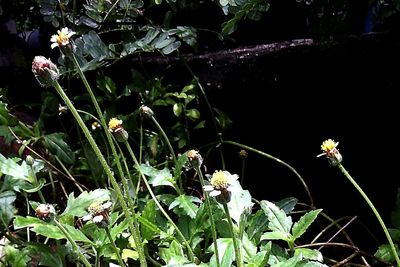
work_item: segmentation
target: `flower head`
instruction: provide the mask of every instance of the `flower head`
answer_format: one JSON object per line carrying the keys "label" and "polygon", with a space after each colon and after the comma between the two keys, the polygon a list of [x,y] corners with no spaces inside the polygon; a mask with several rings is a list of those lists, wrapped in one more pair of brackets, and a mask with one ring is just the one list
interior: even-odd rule
{"label": "flower head", "polygon": [[74,35],[76,33],[65,27],[60,30],[57,31],[57,34],[53,35],[52,36],[50,40],[52,42],[51,47],[52,49],[58,46],[60,48],[62,48],[68,46],[70,43],[70,37]]}
{"label": "flower head", "polygon": [[187,156],[191,165],[194,167],[200,167],[202,165],[203,159],[201,155],[198,151],[194,150],[190,150],[187,152]]}
{"label": "flower head", "polygon": [[227,171],[216,171],[212,176],[210,181],[210,185],[206,185],[203,187],[204,191],[210,192],[210,196],[212,197],[216,197],[217,201],[221,203],[227,203],[229,202],[231,198],[231,194],[234,190],[233,183],[238,179],[238,175],[234,174],[233,175],[231,174]]}
{"label": "flower head", "polygon": [[95,121],[91,124],[91,127],[93,131],[100,128],[101,126],[99,122]]}
{"label": "flower head", "polygon": [[324,155],[328,158],[331,165],[337,165],[342,161],[342,157],[337,148],[339,142],[335,142],[334,140],[330,139],[328,139],[323,142],[321,146],[321,150],[324,152],[317,156],[319,157]]}
{"label": "flower head", "polygon": [[108,125],[109,127],[109,129],[113,134],[117,140],[117,141],[122,142],[124,142],[128,140],[129,135],[127,131],[123,128],[123,124],[122,126],[123,121],[115,118],[111,118]]}
{"label": "flower head", "polygon": [[240,149],[239,156],[240,158],[244,160],[245,159],[248,157],[248,152],[246,150],[242,149],[241,151]]}
{"label": "flower head", "polygon": [[49,204],[40,204],[36,207],[35,212],[36,216],[41,219],[44,220],[50,219],[54,217],[56,213],[55,210],[54,206]]}
{"label": "flower head", "polygon": [[147,106],[144,105],[140,107],[140,112],[143,117],[149,118],[153,117],[154,113],[151,108],[150,108]]}
{"label": "flower head", "polygon": [[108,201],[104,203],[95,202],[91,204],[88,208],[88,213],[90,213],[82,218],[85,221],[91,220],[97,225],[100,227],[106,227],[108,226],[109,218],[109,211],[112,205],[112,201]]}
{"label": "flower head", "polygon": [[56,81],[59,77],[59,71],[57,67],[51,60],[46,58],[42,56],[35,56],[35,57],[32,63],[32,71],[40,85],[44,87],[48,87],[52,85],[54,81]]}
{"label": "flower head", "polygon": [[58,115],[66,114],[68,111],[68,107],[63,105],[59,104],[59,109],[58,107],[59,113]]}

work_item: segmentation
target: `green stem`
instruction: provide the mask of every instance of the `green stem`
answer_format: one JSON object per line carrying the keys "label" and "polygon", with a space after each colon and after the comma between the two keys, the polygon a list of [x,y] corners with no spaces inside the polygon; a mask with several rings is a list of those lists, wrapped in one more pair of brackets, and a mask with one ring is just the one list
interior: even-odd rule
{"label": "green stem", "polygon": [[187,247],[189,260],[194,263],[194,254],[190,245],[180,230],[170,217],[168,214],[161,205],[155,195],[147,180],[147,179],[141,170],[140,165],[129,144],[126,140],[125,144],[128,150],[128,151],[132,158],[139,172],[139,174],[143,181],[152,198],[155,202],[157,206],[172,226],[173,226],[177,233],[184,243],[185,246]]}
{"label": "green stem", "polygon": [[[90,85],[87,80],[86,77],[81,69],[79,64],[74,54],[71,52],[71,58],[88,92],[95,108],[111,149],[121,180],[124,189],[127,194],[129,193],[129,187],[126,181],[118,155],[110,132],[109,132],[107,124],[99,105]],[[135,212],[135,206],[133,200],[127,195],[128,205],[132,212],[131,214],[128,212],[124,212],[128,218],[132,216],[133,217],[132,228],[131,230],[136,230],[132,234],[136,245],[137,251],[139,255],[139,259],[142,267],[146,267],[147,263],[145,258],[143,245],[139,231],[139,229]],[[125,200],[121,199],[124,203],[126,205]],[[126,211],[129,209],[126,206]]]}
{"label": "green stem", "polygon": [[[116,193],[117,197],[120,202],[121,206],[126,217],[129,218],[135,214],[133,210],[131,214],[127,206],[120,188],[112,172],[100,150],[92,136],[89,130],[86,126],[76,109],[57,81],[56,80],[53,84],[57,92],[65,102],[84,134],[95,153],[99,161],[111,182],[112,185]],[[140,261],[143,267],[147,266],[147,264],[144,256],[142,244],[140,238],[139,231],[137,227],[134,223],[130,223],[130,229],[134,238],[135,243],[136,243]]]}
{"label": "green stem", "polygon": [[[151,118],[154,123],[157,127],[161,133],[169,149],[173,159],[175,166],[175,168],[178,168],[178,162],[173,148],[170,142],[168,137],[163,129],[154,116],[151,116]],[[178,192],[178,194],[182,194],[183,188],[182,180],[180,174],[179,176],[175,178],[178,180],[178,185],[176,188]]]}
{"label": "green stem", "polygon": [[[185,66],[188,70],[196,82],[206,102],[206,104],[209,110],[216,133],[217,137],[221,143],[223,142],[222,138],[222,134],[218,131],[217,121],[215,117],[213,109],[209,100],[201,83],[199,79],[194,73],[188,64],[185,58],[180,55],[180,57]],[[219,150],[221,159],[221,165],[223,170],[225,170],[225,163],[223,151],[221,146],[219,146]]]}
{"label": "green stem", "polygon": [[300,174],[291,166],[285,162],[271,155],[251,147],[232,141],[228,141],[224,140],[223,143],[234,145],[244,149],[249,150],[263,156],[273,160],[283,165],[291,170],[298,178],[302,184],[306,191],[310,201],[310,206],[314,208],[314,204],[312,196],[308,187],[306,183]]}
{"label": "green stem", "polygon": [[347,171],[343,166],[342,164],[338,163],[338,166],[341,171],[345,176],[357,190],[365,200],[375,215],[381,226],[391,247],[392,253],[395,258],[398,267],[399,265],[400,267],[400,259],[394,244],[386,226],[380,215],[375,207],[368,197],[362,189]]}
{"label": "green stem", "polygon": [[82,253],[81,251],[73,239],[68,232],[62,225],[61,223],[60,223],[55,219],[53,220],[56,225],[63,233],[70,243],[72,247],[73,251],[75,251],[78,255],[78,256],[86,267],[91,267],[91,265]]}
{"label": "green stem", "polygon": [[233,222],[230,215],[229,209],[226,203],[223,204],[223,205],[226,216],[228,220],[229,227],[231,232],[233,242],[235,253],[235,255],[237,267],[243,267],[242,257],[241,252],[241,250],[237,242],[236,236],[235,235],[233,226]]}
{"label": "green stem", "polygon": [[108,228],[107,226],[105,229],[105,230],[108,238],[114,250],[116,255],[117,255],[118,262],[121,267],[125,266],[125,265],[122,259],[118,249],[117,246],[116,246],[114,241]]}
{"label": "green stem", "polygon": [[[205,200],[208,211],[210,218],[211,228],[214,246],[214,251],[216,258],[217,267],[221,266],[220,265],[219,258],[219,254],[217,241],[217,237],[215,223],[213,217],[213,215],[210,200],[208,194],[203,191],[204,192]],[[195,170],[199,176],[202,188],[203,188],[205,184],[203,175],[198,164],[194,163],[196,164],[194,166]]]}

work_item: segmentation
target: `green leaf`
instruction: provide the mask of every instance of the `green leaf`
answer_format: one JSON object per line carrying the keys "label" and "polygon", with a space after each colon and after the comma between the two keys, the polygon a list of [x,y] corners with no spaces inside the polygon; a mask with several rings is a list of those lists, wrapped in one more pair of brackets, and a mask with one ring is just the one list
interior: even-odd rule
{"label": "green leaf", "polygon": [[200,118],[200,112],[196,109],[189,109],[188,111],[187,109],[186,116],[193,121],[195,121]]}
{"label": "green leaf", "polygon": [[30,243],[27,249],[32,258],[38,259],[39,262],[38,262],[40,266],[47,266],[54,267],[63,266],[63,259],[62,261],[63,255],[59,252],[62,252],[60,250],[56,250],[52,249],[49,245],[45,245],[40,243]]}
{"label": "green leaf", "polygon": [[8,109],[7,108],[7,104],[6,104],[1,101],[0,102],[0,125],[15,126],[18,124],[18,120],[12,115],[10,113]]}
{"label": "green leaf", "polygon": [[174,240],[170,243],[170,244],[168,248],[159,248],[160,257],[167,263],[167,266],[181,266],[186,263],[190,262],[184,255],[183,251],[182,246],[181,244]]}
{"label": "green leaf", "polygon": [[13,140],[15,140],[15,138],[12,134],[8,127],[9,126],[4,125],[0,125],[0,137],[1,137],[5,138],[3,139],[7,145],[10,145]]}
{"label": "green leaf", "polygon": [[125,262],[128,258],[132,259],[136,261],[139,257],[138,252],[130,249],[123,249],[121,255],[122,258]]}
{"label": "green leaf", "polygon": [[173,106],[173,112],[176,117],[179,117],[183,109],[183,105],[180,103],[175,103]]}
{"label": "green leaf", "polygon": [[296,198],[292,197],[288,197],[288,198],[283,199],[275,204],[287,214],[291,212],[294,208],[298,201]]}
{"label": "green leaf", "polygon": [[[384,261],[391,263],[393,263],[395,262],[395,258],[392,252],[391,246],[389,244],[380,245],[377,251],[374,255],[375,257],[379,258]],[[396,250],[399,255],[400,252],[397,244],[395,244]]]}
{"label": "green leaf", "polygon": [[165,185],[174,187],[173,183],[171,182],[173,178],[169,170],[166,168],[159,170],[151,166],[143,164],[141,164],[140,168],[141,170],[145,175],[150,177],[149,182],[151,184],[155,187],[158,186]]}
{"label": "green leaf", "polygon": [[242,239],[243,256],[245,260],[246,261],[248,262],[249,261],[255,257],[257,253],[257,248],[253,242],[248,237],[246,233],[244,233]]}
{"label": "green leaf", "polygon": [[292,220],[290,216],[286,216],[285,212],[277,207],[274,203],[264,200],[262,201],[261,202],[261,207],[267,216],[269,221],[269,228],[273,231],[275,231],[289,234],[292,224]]}
{"label": "green leaf", "polygon": [[43,141],[44,145],[52,154],[57,156],[62,162],[69,164],[73,164],[75,161],[75,154],[68,145],[63,139],[64,135],[63,133],[52,133],[54,134],[46,135],[42,136]]}
{"label": "green leaf", "polygon": [[251,216],[248,222],[247,230],[246,230],[250,240],[252,240],[257,244],[259,243],[261,235],[264,232],[268,229],[268,219],[264,212],[262,210],[258,210],[255,214]]}
{"label": "green leaf", "polygon": [[15,178],[18,178],[23,179],[27,181],[30,181],[29,176],[29,171],[28,167],[24,161],[19,166],[13,159],[5,158],[0,152],[0,173],[7,175],[9,175]]}
{"label": "green leaf", "polygon": [[228,206],[231,217],[237,224],[239,224],[241,215],[247,212],[248,212],[249,214],[251,209],[254,204],[251,200],[251,196],[248,190],[243,190],[239,182],[235,181],[231,186],[232,186],[235,191],[235,192],[231,197],[231,201],[227,204]]}
{"label": "green leaf", "polygon": [[198,208],[193,202],[200,203],[201,203],[201,200],[193,196],[181,195],[177,197],[176,197],[174,201],[170,204],[169,208],[170,210],[176,207],[177,206],[183,209],[184,210],[186,215],[193,219],[197,216],[196,215]]}
{"label": "green leaf", "polygon": [[303,248],[296,248],[295,251],[295,255],[299,257],[299,258],[303,260],[304,259],[316,261],[321,262],[323,261],[323,257],[321,252],[317,250],[313,249]]}
{"label": "green leaf", "polygon": [[144,209],[140,218],[145,219],[149,222],[149,224],[143,223],[141,223],[141,230],[143,238],[143,239],[150,240],[154,238],[158,233],[159,235],[159,230],[155,226],[157,222],[157,208],[155,203],[154,200],[149,200],[151,201],[148,201],[144,208]]}
{"label": "green leaf", "polygon": [[13,245],[6,245],[4,249],[4,257],[5,255],[4,259],[2,254],[2,261],[8,264],[7,265],[7,266],[18,267],[24,267],[28,266],[28,261],[29,263],[30,258],[24,250],[20,250],[16,249]]}
{"label": "green leaf", "polygon": [[202,121],[201,121],[192,129],[200,129],[205,127],[205,122],[207,121],[204,120]]}
{"label": "green leaf", "polygon": [[305,232],[308,228],[311,225],[318,215],[322,210],[323,209],[319,209],[317,210],[313,210],[305,214],[300,218],[298,222],[295,223],[292,230],[293,240],[293,241],[300,237],[301,235],[305,233]]}
{"label": "green leaf", "polygon": [[74,192],[70,194],[67,201],[67,206],[61,216],[74,216],[81,217],[87,214],[87,209],[89,205],[95,202],[100,203],[110,200],[110,192],[105,189],[98,189],[88,192],[86,191],[82,192],[76,199],[74,196]]}
{"label": "green leaf", "polygon": [[[57,226],[43,221],[37,218],[28,216],[26,217],[19,216],[15,216],[14,223],[14,228],[19,229],[27,227],[31,227],[31,231],[49,238],[56,239],[66,239],[64,234]],[[69,225],[62,224],[66,229],[72,238],[76,241],[81,241],[87,243],[92,243],[82,232]]]}
{"label": "green leaf", "polygon": [[1,206],[0,213],[0,218],[2,225],[0,225],[6,229],[8,225],[12,219],[16,211],[16,210],[13,204],[16,199],[16,196],[14,192],[10,191],[5,191],[0,193],[0,208]]}
{"label": "green leaf", "polygon": [[182,170],[183,167],[185,167],[187,162],[188,162],[187,153],[183,153],[178,157],[177,162],[174,169],[174,174],[175,180],[178,180],[180,177]]}
{"label": "green leaf", "polygon": [[[220,238],[218,239],[217,240],[217,245],[218,249],[220,266],[223,267],[231,267],[233,262],[235,259],[235,253],[232,238]],[[211,258],[210,262],[210,266],[217,266],[216,263],[215,253]],[[213,253],[214,251],[214,245],[212,244],[209,248]]]}
{"label": "green leaf", "polygon": [[275,231],[271,232],[267,232],[261,235],[260,241],[265,240],[280,240],[289,241],[289,238],[287,234],[279,231]]}

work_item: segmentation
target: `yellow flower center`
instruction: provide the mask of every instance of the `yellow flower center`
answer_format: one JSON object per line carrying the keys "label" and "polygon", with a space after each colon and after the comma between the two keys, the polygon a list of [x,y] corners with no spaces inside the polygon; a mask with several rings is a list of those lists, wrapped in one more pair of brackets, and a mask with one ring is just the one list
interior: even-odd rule
{"label": "yellow flower center", "polygon": [[115,118],[112,118],[109,122],[109,129],[113,131],[118,128],[121,127],[122,123],[122,120],[119,120]]}
{"label": "yellow flower center", "polygon": [[336,146],[338,144],[331,139],[329,139],[325,141],[324,141],[321,146],[321,149],[326,152],[329,152],[332,151]]}
{"label": "yellow flower center", "polygon": [[104,210],[101,203],[93,203],[88,207],[88,211],[91,215],[95,215],[100,213],[104,211]]}
{"label": "yellow flower center", "polygon": [[214,173],[211,179],[211,183],[214,188],[219,189],[226,189],[230,184],[226,175],[223,171],[218,171]]}
{"label": "yellow flower center", "polygon": [[62,46],[69,43],[69,38],[68,33],[66,33],[62,31],[58,31],[58,36],[57,34],[56,40],[59,46]]}

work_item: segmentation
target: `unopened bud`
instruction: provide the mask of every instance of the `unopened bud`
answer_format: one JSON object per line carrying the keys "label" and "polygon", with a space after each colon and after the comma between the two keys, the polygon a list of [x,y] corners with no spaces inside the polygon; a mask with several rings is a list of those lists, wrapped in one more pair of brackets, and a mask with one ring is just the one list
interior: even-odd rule
{"label": "unopened bud", "polygon": [[154,111],[153,113],[152,109],[147,106],[144,105],[140,107],[140,112],[143,117],[150,118],[154,116]]}
{"label": "unopened bud", "polygon": [[59,77],[59,71],[57,67],[54,63],[51,62],[51,60],[46,58],[42,56],[36,56],[33,61],[32,64],[32,72],[34,73],[35,77],[41,86],[46,87],[48,87],[52,85],[54,81],[56,81]]}

